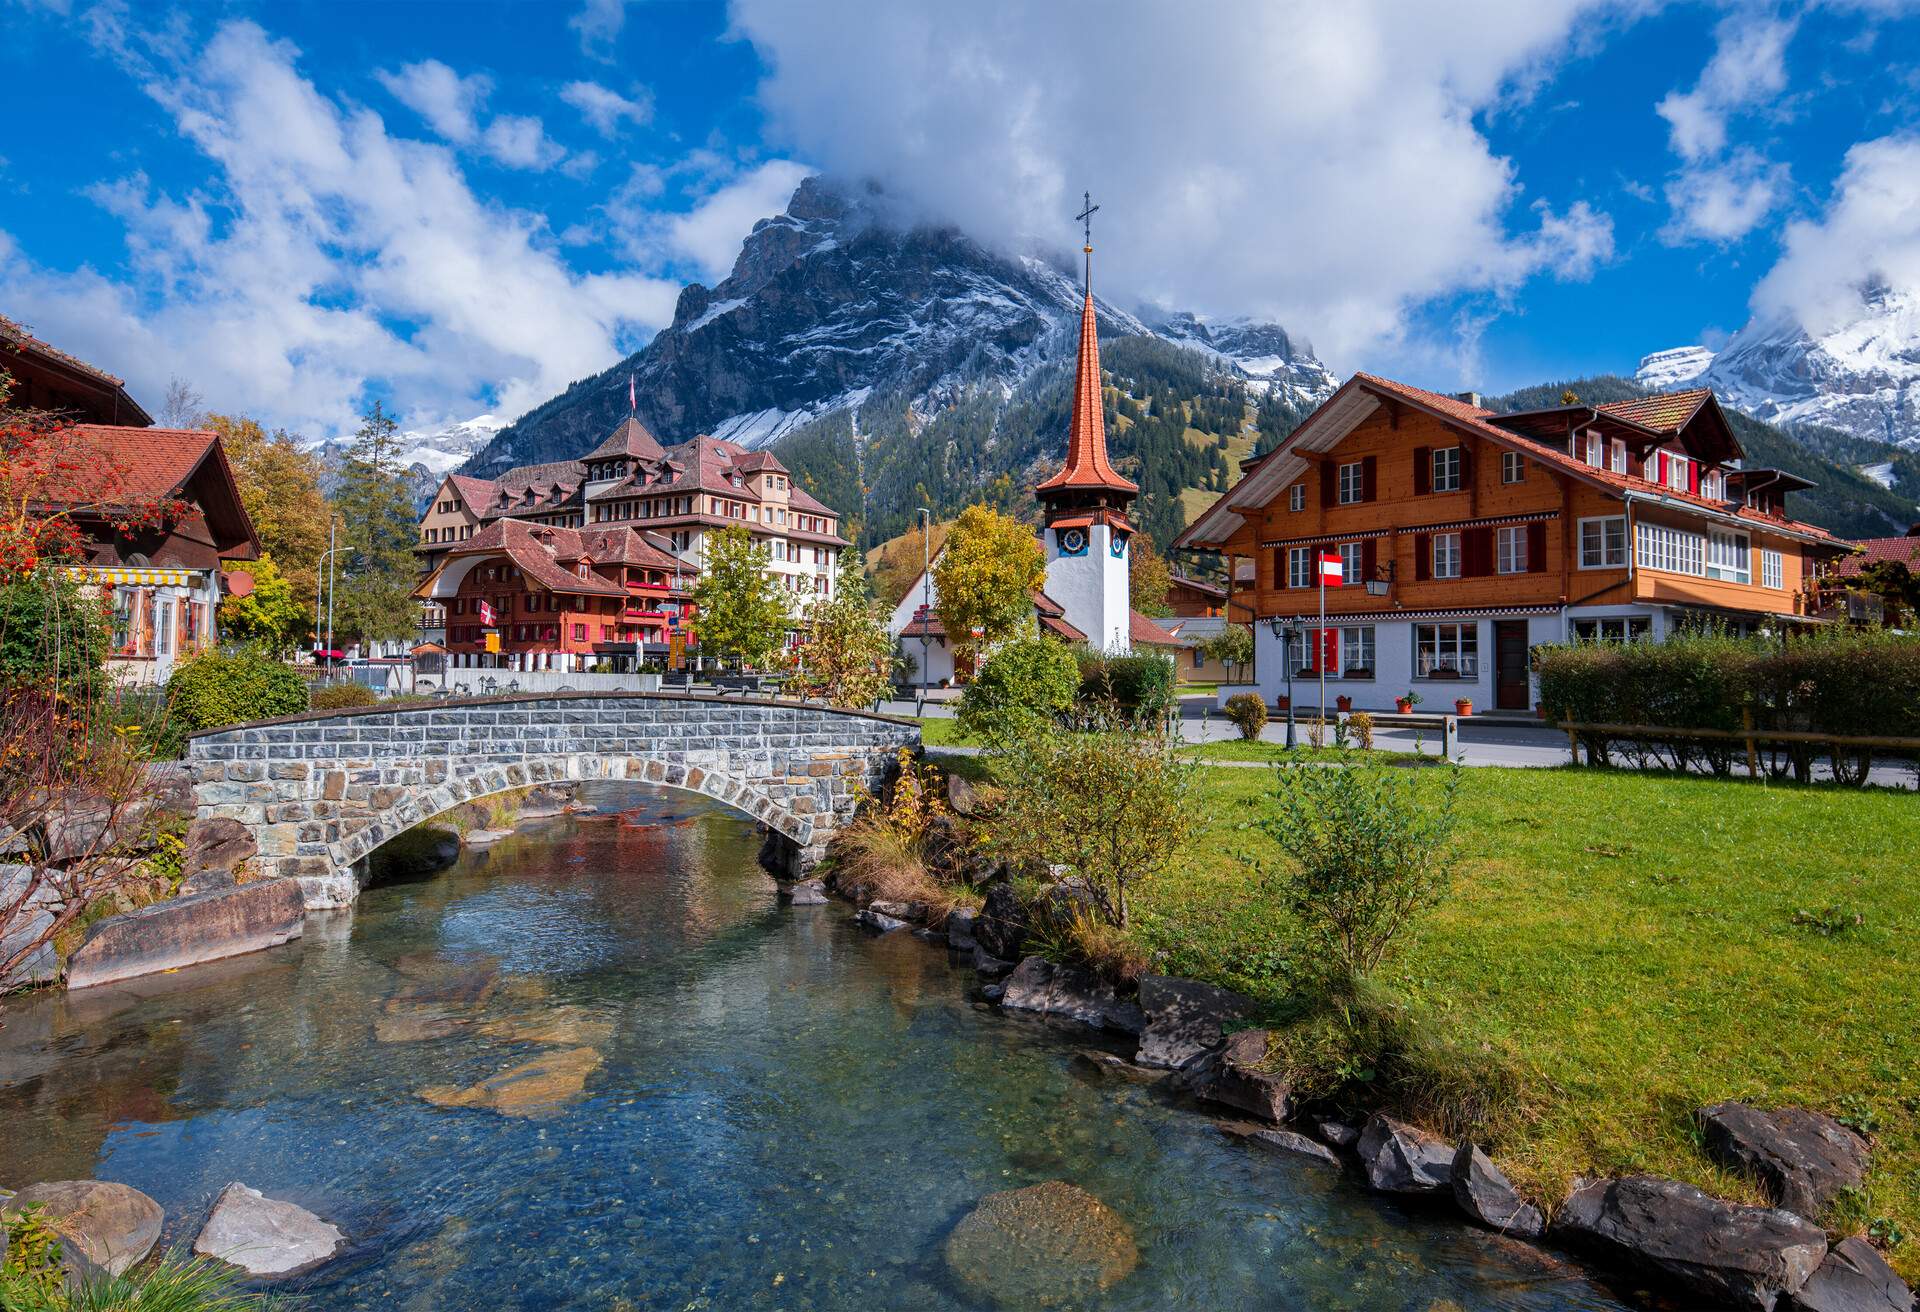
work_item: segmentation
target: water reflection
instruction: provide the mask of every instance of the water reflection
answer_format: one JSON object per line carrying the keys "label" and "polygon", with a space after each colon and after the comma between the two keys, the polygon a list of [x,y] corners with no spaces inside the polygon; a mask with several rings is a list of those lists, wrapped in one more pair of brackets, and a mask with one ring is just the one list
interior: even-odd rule
{"label": "water reflection", "polygon": [[429,879],[369,890],[352,916],[316,918],[302,942],[151,985],[35,1000],[0,1013],[0,1183],[96,1174],[143,1188],[167,1208],[175,1238],[190,1238],[202,1209],[233,1178],[304,1205],[344,1227],[353,1250],[304,1285],[327,1309],[962,1308],[973,1306],[943,1265],[943,1239],[982,1195],[1057,1177],[1085,1187],[1132,1224],[1142,1266],[1104,1296],[1099,1308],[1576,1309],[1616,1306],[1556,1263],[1442,1219],[1380,1208],[1333,1172],[1245,1148],[1148,1088],[1094,1076],[1071,1056],[1086,1035],[994,1016],[972,1001],[972,975],[904,934],[869,940],[838,907],[783,909],[754,861],[756,836],[732,815],[685,796],[610,785],[594,798],[609,814],[541,822]]}

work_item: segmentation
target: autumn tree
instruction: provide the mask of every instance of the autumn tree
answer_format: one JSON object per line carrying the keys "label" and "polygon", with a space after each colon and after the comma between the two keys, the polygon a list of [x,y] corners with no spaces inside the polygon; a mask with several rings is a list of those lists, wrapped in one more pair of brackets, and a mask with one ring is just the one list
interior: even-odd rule
{"label": "autumn tree", "polygon": [[418,570],[411,550],[417,538],[416,517],[403,470],[398,461],[397,422],[377,399],[366,415],[342,468],[334,503],[340,519],[340,578],[336,581],[335,631],[369,641],[412,636],[417,626],[417,605],[412,596]]}
{"label": "autumn tree", "polygon": [[321,488],[323,466],[318,454],[301,450],[294,438],[281,429],[269,434],[256,419],[215,414],[204,416],[205,426],[220,435],[225,456],[233,470],[243,504],[260,539],[263,552],[271,555],[279,575],[285,579],[294,597],[311,607],[316,592],[332,509]]}
{"label": "autumn tree", "polygon": [[872,568],[872,587],[876,597],[889,606],[896,606],[914,585],[926,562],[938,555],[945,541],[950,525],[935,522],[925,531],[917,521],[912,529],[887,544]]}
{"label": "autumn tree", "polygon": [[1165,558],[1161,556],[1151,539],[1142,533],[1135,533],[1129,541],[1129,575],[1131,607],[1143,615],[1156,618],[1173,614],[1168,598],[1171,587],[1171,573]]}
{"label": "autumn tree", "polygon": [[955,649],[956,668],[969,663],[976,650],[1027,630],[1033,623],[1033,594],[1045,584],[1044,556],[1033,529],[1019,521],[981,505],[968,506],[953,524],[944,549],[934,565],[935,612]]}
{"label": "autumn tree", "polygon": [[849,549],[842,557],[833,597],[816,600],[808,607],[801,627],[802,639],[796,654],[796,668],[787,686],[800,696],[822,699],[839,708],[852,709],[868,706],[880,699],[890,688],[893,643],[869,592],[857,550]]}
{"label": "autumn tree", "polygon": [[233,642],[259,645],[278,658],[290,657],[310,634],[313,622],[311,605],[280,572],[270,552],[264,552],[257,561],[236,563],[229,567],[228,574],[246,574],[251,580],[251,588],[244,596],[232,591],[221,600],[217,616],[222,637]]}
{"label": "autumn tree", "polygon": [[788,604],[779,583],[770,570],[769,548],[754,543],[747,529],[738,525],[706,534],[702,546],[704,568],[693,592],[697,610],[694,623],[702,656],[757,664],[765,661],[779,647],[792,620]]}

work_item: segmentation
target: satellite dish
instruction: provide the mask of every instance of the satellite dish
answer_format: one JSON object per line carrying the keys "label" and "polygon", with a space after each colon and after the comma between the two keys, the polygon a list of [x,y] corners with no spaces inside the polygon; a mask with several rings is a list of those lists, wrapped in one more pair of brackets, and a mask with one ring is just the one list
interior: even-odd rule
{"label": "satellite dish", "polygon": [[125,561],[129,566],[140,567],[147,567],[152,564],[149,558],[145,553],[135,552],[127,555]]}

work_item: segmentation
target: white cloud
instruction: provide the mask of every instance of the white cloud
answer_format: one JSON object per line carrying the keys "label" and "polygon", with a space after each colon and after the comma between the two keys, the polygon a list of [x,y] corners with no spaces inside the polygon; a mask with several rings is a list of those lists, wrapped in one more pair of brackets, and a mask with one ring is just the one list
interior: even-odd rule
{"label": "white cloud", "polygon": [[491,121],[482,136],[482,143],[488,155],[498,162],[509,167],[539,170],[548,168],[565,158],[566,151],[546,136],[540,119],[528,116],[498,115]]}
{"label": "white cloud", "polygon": [[[784,139],[836,176],[877,178],[895,195],[1007,248],[1067,251],[1080,243],[1072,217],[1085,187],[1103,207],[1095,228],[1096,281],[1146,302],[1271,315],[1310,330],[1319,348],[1344,361],[1402,333],[1412,308],[1460,290],[1506,291],[1542,270],[1579,276],[1601,253],[1604,217],[1585,207],[1536,211],[1537,231],[1514,231],[1520,181],[1477,128],[1474,115],[1543,84],[1544,70],[1574,47],[1599,6],[1576,0],[1483,0],[1465,7],[1414,0],[1364,0],[1338,5],[1116,3],[1097,12],[1073,5],[986,6],[733,0],[733,22],[770,67],[760,96]],[[848,70],[858,70],[859,95],[849,94]]]}
{"label": "white cloud", "polygon": [[462,145],[471,144],[480,133],[475,115],[492,91],[492,81],[482,73],[463,77],[442,61],[431,59],[403,66],[399,71],[377,70],[374,76],[396,99],[417,113],[445,140]]}
{"label": "white cloud", "polygon": [[344,108],[317,90],[296,66],[297,51],[248,22],[230,22],[188,64],[156,70],[142,85],[213,167],[203,190],[181,199],[155,194],[141,176],[95,189],[93,196],[126,225],[130,273],[112,278],[90,268],[65,273],[38,266],[0,232],[0,297],[66,349],[127,375],[136,396],[159,396],[171,375],[191,379],[215,409],[240,409],[315,435],[349,430],[369,388],[390,393],[408,419],[464,417],[485,409],[514,415],[620,356],[624,339],[670,320],[678,284],[628,269],[581,275],[562,262],[541,218],[476,197],[447,148],[394,137],[371,110]]}
{"label": "white cloud", "polygon": [[637,88],[634,96],[629,98],[595,82],[582,80],[569,83],[561,89],[560,98],[580,112],[585,120],[603,137],[613,137],[624,122],[645,126],[652,118],[653,106],[650,94],[643,88]]}
{"label": "white cloud", "polygon": [[1684,159],[1697,161],[1720,152],[1727,143],[1727,116],[1734,110],[1767,103],[1787,85],[1785,54],[1796,24],[1743,11],[1725,17],[1716,30],[1717,46],[1693,91],[1669,93],[1656,107],[1656,112],[1669,123],[1671,148]]}
{"label": "white cloud", "polygon": [[613,48],[625,24],[625,0],[583,0],[581,7],[568,21],[568,25],[577,35],[583,52],[596,59],[611,60]]}
{"label": "white cloud", "polygon": [[1765,320],[1788,319],[1818,335],[1856,320],[1863,310],[1862,292],[1879,285],[1910,296],[1920,296],[1920,135],[1901,134],[1856,144],[1850,149],[1824,213],[1816,219],[1797,220],[1785,226],[1782,257],[1756,287],[1751,301],[1756,314]]}
{"label": "white cloud", "polygon": [[[770,160],[744,170],[706,151],[697,151],[667,171],[642,163],[633,165],[628,179],[614,192],[604,207],[616,239],[631,259],[651,265],[665,263],[690,264],[701,281],[712,284],[729,274],[744,238],[758,221],[782,212],[796,187],[813,170],[791,160]],[[663,213],[653,207],[670,178],[692,177],[705,194],[687,212]]]}
{"label": "white cloud", "polygon": [[1740,239],[1760,225],[1786,197],[1791,182],[1788,166],[1770,161],[1744,146],[1732,152],[1723,162],[1680,169],[1668,182],[1664,192],[1672,213],[1660,236],[1671,245],[1695,238],[1724,243]]}

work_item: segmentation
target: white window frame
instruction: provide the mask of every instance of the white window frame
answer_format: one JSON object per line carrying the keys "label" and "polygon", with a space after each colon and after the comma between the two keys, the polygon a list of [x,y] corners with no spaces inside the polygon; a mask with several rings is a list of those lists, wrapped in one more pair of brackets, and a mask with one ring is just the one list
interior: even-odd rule
{"label": "white window frame", "polygon": [[1784,590],[1784,556],[1782,552],[1772,549],[1761,549],[1761,565],[1762,585],[1771,589]]}
{"label": "white window frame", "polygon": [[1430,488],[1434,493],[1456,492],[1462,489],[1461,463],[1462,447],[1456,446],[1435,449],[1430,453],[1431,465]]}
{"label": "white window frame", "polygon": [[[1414,650],[1414,672],[1417,679],[1433,678],[1433,669],[1452,668],[1462,683],[1478,678],[1478,624],[1474,622],[1418,624],[1413,626]],[[1454,662],[1450,668],[1446,663],[1449,657]]]}
{"label": "white window frame", "polygon": [[1336,503],[1342,505],[1360,504],[1364,499],[1364,462],[1348,462],[1338,465],[1336,484]]}
{"label": "white window frame", "polygon": [[1313,564],[1313,552],[1311,547],[1304,546],[1288,547],[1287,556],[1287,580],[1286,585],[1289,589],[1311,587],[1315,583]]}
{"label": "white window frame", "polygon": [[1708,530],[1706,537],[1705,576],[1714,580],[1749,585],[1752,580],[1752,555],[1750,534],[1715,528]]}
{"label": "white window frame", "polygon": [[1297,512],[1304,511],[1306,502],[1306,488],[1304,483],[1297,483],[1288,488],[1288,508],[1290,512]]}
{"label": "white window frame", "polygon": [[1575,641],[1590,642],[1625,642],[1651,639],[1652,630],[1651,618],[1644,616],[1617,616],[1576,619],[1572,622]]}
{"label": "white window frame", "polygon": [[1719,469],[1703,470],[1700,481],[1700,495],[1711,500],[1725,500],[1725,473]]}
{"label": "white window frame", "polygon": [[1499,526],[1496,533],[1496,573],[1504,575],[1524,573],[1528,571],[1528,526],[1524,525]]}
{"label": "white window frame", "polygon": [[[1579,539],[1579,568],[1584,570],[1623,568],[1629,563],[1625,515],[1583,518],[1578,521]],[[1617,540],[1608,542],[1609,526],[1618,525]],[[1589,544],[1589,525],[1596,526],[1597,540]],[[1597,553],[1589,548],[1598,547]]]}
{"label": "white window frame", "polygon": [[1640,520],[1636,522],[1635,560],[1638,568],[1697,577],[1704,576],[1706,540],[1701,533]]}
{"label": "white window frame", "polygon": [[1432,545],[1431,578],[1436,579],[1460,579],[1463,567],[1461,534],[1456,532],[1433,534]]}
{"label": "white window frame", "polygon": [[[1342,627],[1339,632],[1339,654],[1340,678],[1370,678],[1378,670],[1375,627],[1370,625]],[[1357,670],[1368,671],[1363,675],[1353,674]]]}
{"label": "white window frame", "polygon": [[1588,430],[1585,436],[1585,448],[1584,463],[1591,467],[1600,468],[1605,467],[1607,456],[1605,440],[1597,430]]}
{"label": "white window frame", "polygon": [[1616,438],[1611,441],[1611,472],[1624,475],[1628,472],[1628,457],[1626,444],[1623,439]]}
{"label": "white window frame", "polygon": [[1502,482],[1507,485],[1525,482],[1525,458],[1520,452],[1507,451],[1502,453]]}
{"label": "white window frame", "polygon": [[1349,587],[1361,584],[1365,581],[1362,576],[1364,561],[1364,544],[1359,542],[1341,543],[1337,549],[1342,561],[1343,571],[1342,587]]}

